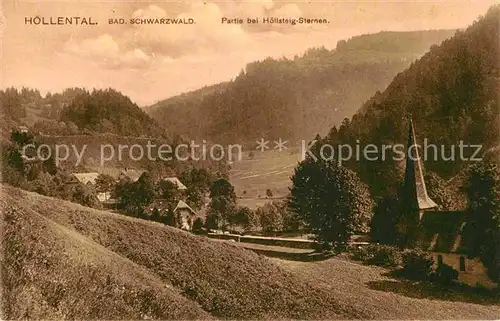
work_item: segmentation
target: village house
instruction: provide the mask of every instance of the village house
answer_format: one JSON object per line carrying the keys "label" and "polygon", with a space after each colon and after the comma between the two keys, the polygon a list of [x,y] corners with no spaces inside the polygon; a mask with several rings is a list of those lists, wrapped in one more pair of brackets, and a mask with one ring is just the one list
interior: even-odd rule
{"label": "village house", "polygon": [[179,217],[181,218],[181,220],[180,225],[181,229],[190,230],[192,230],[192,226],[197,214],[188,204],[181,200],[180,200],[174,210],[174,214]]}
{"label": "village house", "polygon": [[168,181],[176,185],[178,190],[183,191],[187,190],[187,187],[176,177],[168,177],[163,179],[163,180]]}
{"label": "village house", "polygon": [[[438,210],[438,206],[428,195],[424,177],[423,163],[419,156],[417,148],[411,148],[407,157],[403,190],[403,211],[401,221],[398,225],[399,233],[406,236],[406,245],[418,247],[429,252],[434,259],[436,265],[447,264],[451,266],[459,272],[459,280],[475,287],[478,283],[488,287],[494,286],[492,282],[487,275],[487,270],[478,259],[471,259],[467,257],[461,235],[465,225],[465,209],[460,211],[444,211]],[[414,146],[416,142],[415,130],[411,118],[410,120],[407,146]]]}
{"label": "village house", "polygon": [[176,206],[172,209],[171,201],[164,199],[156,199],[146,208],[146,212],[151,216],[154,210],[157,209],[161,217],[165,217],[168,213],[169,210],[172,210],[174,215],[175,217],[180,219],[179,226],[182,229],[190,231],[197,214],[187,203],[181,200],[178,201]]}
{"label": "village house", "polygon": [[[85,185],[90,185],[94,187],[95,187],[97,178],[100,174],[96,172],[91,172],[89,173],[73,173],[72,176],[74,176],[78,182],[79,182]],[[102,203],[107,202],[111,200],[111,191],[106,191],[102,192],[98,192],[97,195],[98,200]]]}
{"label": "village house", "polygon": [[[197,215],[196,211],[195,211],[184,201],[182,199],[178,201],[175,207],[172,208],[172,203],[170,200],[162,199],[155,199],[152,203],[147,206],[146,210],[151,216],[156,208],[159,212],[160,216],[166,216],[169,210],[172,210],[175,216],[177,218],[181,220],[178,222],[179,228],[186,230],[191,230],[193,222]],[[182,192],[186,191],[187,187],[181,182],[179,178],[175,177],[167,177],[162,180],[170,182],[176,186],[178,191],[181,192],[180,197],[182,198],[185,196]]]}
{"label": "village house", "polygon": [[139,170],[127,168],[125,168],[118,176],[118,180],[128,180],[131,182],[136,182],[141,176],[145,171],[143,170]]}

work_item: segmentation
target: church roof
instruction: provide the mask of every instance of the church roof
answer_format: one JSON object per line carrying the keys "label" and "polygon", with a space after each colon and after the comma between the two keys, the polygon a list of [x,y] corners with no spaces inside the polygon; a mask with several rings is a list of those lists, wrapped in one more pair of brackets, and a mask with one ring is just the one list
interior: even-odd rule
{"label": "church roof", "polygon": [[437,204],[428,196],[424,176],[423,162],[419,154],[418,145],[412,120],[410,118],[408,135],[406,165],[404,187],[404,201],[406,210],[413,211],[419,211],[420,215],[418,230],[418,238],[417,245],[423,249],[430,251],[449,253],[459,252],[463,251],[463,244],[461,235],[465,224],[465,211],[440,211],[436,210]]}
{"label": "church roof", "polygon": [[406,165],[404,186],[405,194],[405,198],[407,201],[407,205],[413,209],[418,210],[423,210],[436,208],[437,204],[428,196],[424,178],[422,161],[418,152],[416,137],[412,119],[410,118],[406,158]]}

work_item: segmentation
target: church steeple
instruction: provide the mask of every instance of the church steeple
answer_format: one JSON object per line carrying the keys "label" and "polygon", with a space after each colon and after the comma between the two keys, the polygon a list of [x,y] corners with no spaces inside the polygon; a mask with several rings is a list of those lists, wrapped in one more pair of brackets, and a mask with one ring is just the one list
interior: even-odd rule
{"label": "church steeple", "polygon": [[407,211],[418,212],[420,220],[424,210],[436,208],[437,204],[428,196],[424,179],[422,160],[420,159],[417,145],[415,132],[412,120],[410,116],[407,147],[406,168],[405,172],[404,189],[405,192],[404,199],[405,206]]}

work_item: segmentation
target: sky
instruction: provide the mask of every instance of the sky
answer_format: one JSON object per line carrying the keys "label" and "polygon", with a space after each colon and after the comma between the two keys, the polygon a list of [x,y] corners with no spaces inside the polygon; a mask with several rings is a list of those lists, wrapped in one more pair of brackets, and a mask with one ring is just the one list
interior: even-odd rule
{"label": "sky", "polygon": [[[57,92],[69,87],[102,88],[111,87],[121,91],[142,107],[177,94],[234,78],[250,62],[271,57],[290,57],[301,54],[311,47],[335,48],[337,41],[361,34],[374,33],[385,30],[398,31],[465,28],[486,11],[496,1],[271,1],[166,1],[118,1],[4,0],[0,14],[0,66],[1,70],[0,87],[29,87],[39,89],[42,93]],[[282,24],[229,24],[221,22],[223,17],[240,19],[272,17],[280,18],[301,17],[316,19],[327,19],[327,24],[298,25]],[[154,18],[191,18],[196,22],[192,25],[126,24],[109,24],[109,19]],[[38,16],[48,21],[59,17],[90,17],[98,25],[29,25],[24,20]]]}

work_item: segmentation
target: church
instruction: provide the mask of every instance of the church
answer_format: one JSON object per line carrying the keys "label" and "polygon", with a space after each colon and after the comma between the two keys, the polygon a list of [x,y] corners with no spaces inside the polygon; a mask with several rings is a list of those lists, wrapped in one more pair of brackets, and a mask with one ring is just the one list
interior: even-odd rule
{"label": "church", "polygon": [[398,226],[398,231],[403,237],[403,243],[408,247],[417,247],[429,252],[433,257],[437,265],[444,263],[450,265],[459,272],[459,280],[475,287],[478,283],[490,287],[494,285],[488,277],[485,268],[478,259],[469,259],[466,254],[462,240],[462,232],[465,225],[465,211],[442,211],[438,209],[438,205],[429,197],[424,178],[423,162],[416,147],[418,144],[412,119],[410,117],[408,135],[406,164],[402,198],[402,216]]}

